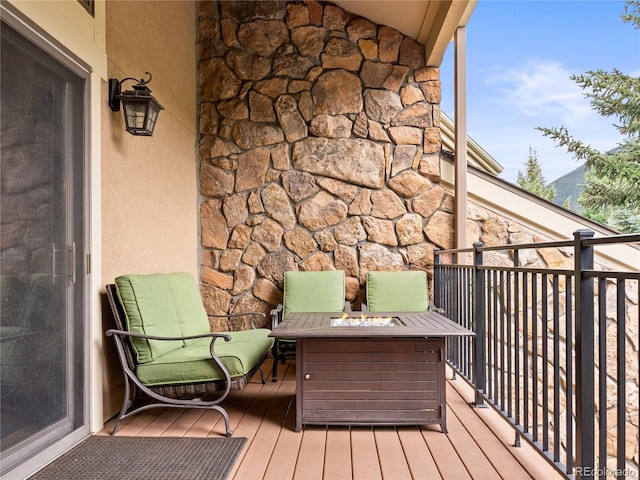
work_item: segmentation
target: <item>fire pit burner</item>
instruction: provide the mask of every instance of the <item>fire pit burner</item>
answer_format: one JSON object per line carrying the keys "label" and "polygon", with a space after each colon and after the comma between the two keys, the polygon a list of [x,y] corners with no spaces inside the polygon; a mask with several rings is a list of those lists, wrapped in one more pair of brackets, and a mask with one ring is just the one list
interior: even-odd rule
{"label": "fire pit burner", "polygon": [[331,318],[331,327],[385,327],[404,326],[404,323],[397,317],[366,317],[337,317]]}

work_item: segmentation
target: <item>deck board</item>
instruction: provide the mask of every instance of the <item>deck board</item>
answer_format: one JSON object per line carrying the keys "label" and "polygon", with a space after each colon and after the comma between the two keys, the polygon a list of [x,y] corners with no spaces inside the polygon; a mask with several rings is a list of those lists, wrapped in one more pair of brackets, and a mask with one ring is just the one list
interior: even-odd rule
{"label": "deck board", "polygon": [[264,480],[281,480],[292,479],[294,474],[298,457],[290,453],[295,452],[299,452],[302,439],[302,435],[293,431],[295,424],[295,411],[291,408],[285,419],[284,424],[272,453],[270,461],[264,476]]}
{"label": "deck board", "polygon": [[325,452],[324,473],[323,478],[329,480],[349,480],[352,478],[351,457],[351,441],[349,427],[336,427],[327,430]]}
{"label": "deck board", "polygon": [[372,427],[356,427],[351,430],[352,462],[353,480],[366,480],[378,478],[382,478],[382,474],[377,456],[376,443],[374,433]]}
{"label": "deck board", "polygon": [[438,469],[442,478],[465,479],[471,478],[457,452],[451,443],[447,435],[433,429],[422,429],[422,435]]}
{"label": "deck board", "polygon": [[[491,463],[491,469],[498,477],[509,479],[530,478],[530,475],[522,468],[506,446],[498,440],[494,433],[481,420],[473,409],[469,408],[463,408],[468,404],[449,383],[447,394],[448,402],[454,411],[451,417],[461,424],[468,434],[473,436],[473,440],[478,446],[480,450],[478,454]],[[483,467],[488,468],[487,464]]]}
{"label": "deck board", "polygon": [[397,429],[393,427],[381,427],[375,429],[375,436],[377,445],[377,449],[383,478],[407,479],[411,478],[410,470],[403,452]]}
{"label": "deck board", "polygon": [[[563,479],[531,446],[513,447],[514,431],[492,408],[472,408],[473,390],[462,380],[447,380],[447,420],[448,434],[441,433],[439,426],[366,427],[324,426],[306,425],[300,433],[295,433],[295,361],[277,367],[280,381],[261,384],[259,374],[240,392],[233,391],[225,401],[234,435],[249,439],[229,477],[234,480],[339,479],[369,480],[386,479],[477,479],[494,478],[513,479],[530,478]],[[159,408],[146,411],[122,421],[117,436],[157,436],[214,437],[225,435],[224,423],[219,412],[193,409]],[[109,435],[114,423],[111,419],[98,434]],[[263,370],[268,371],[271,365],[268,361]]]}
{"label": "deck board", "polygon": [[183,412],[162,434],[162,436],[171,437],[186,436],[185,434],[193,427],[198,424],[205,411],[198,409],[190,409]]}
{"label": "deck board", "polygon": [[139,433],[140,436],[148,436],[152,437],[159,436],[163,436],[164,432],[172,426],[186,412],[185,410],[173,407],[174,408],[167,408],[165,412],[152,422],[147,424]]}
{"label": "deck board", "polygon": [[413,478],[423,478],[437,480],[442,478],[429,449],[418,427],[408,427],[406,428],[398,429],[398,433],[402,446],[411,474]]}
{"label": "deck board", "polygon": [[[218,412],[212,411],[202,411],[201,409],[202,414],[195,423],[190,426],[181,436],[190,437],[209,437],[213,429],[218,436],[217,427],[218,423],[222,424],[221,416]],[[222,431],[223,427],[219,430]]]}
{"label": "deck board", "polygon": [[[250,458],[250,461],[242,462],[234,474],[236,479],[247,479],[262,478],[271,460],[282,426],[287,408],[295,391],[295,384],[286,377],[288,381],[275,383],[271,382],[267,383],[261,388],[260,395],[254,400],[256,409],[266,408],[261,417],[253,419],[259,426],[244,453],[243,458]],[[249,436],[240,432],[239,436]]]}
{"label": "deck board", "polygon": [[294,431],[295,425],[295,410],[294,406],[295,400],[295,374],[289,381],[289,372],[283,384],[288,386],[284,391],[291,394],[290,403],[286,406],[284,419],[279,434],[278,438],[272,452],[270,460],[263,478],[267,480],[279,480],[292,479],[295,471],[297,460],[297,455],[292,455],[291,452],[299,452],[302,439],[302,435]]}
{"label": "deck board", "polygon": [[[459,456],[471,478],[500,478],[497,472],[480,447],[475,440],[465,428],[463,424],[454,413],[447,417],[447,422],[449,429],[449,440]],[[447,392],[448,396],[452,396],[451,392]]]}
{"label": "deck board", "polygon": [[307,479],[311,480],[323,478],[324,461],[326,438],[326,428],[317,426],[311,426],[304,429],[302,433],[302,439],[293,478]]}

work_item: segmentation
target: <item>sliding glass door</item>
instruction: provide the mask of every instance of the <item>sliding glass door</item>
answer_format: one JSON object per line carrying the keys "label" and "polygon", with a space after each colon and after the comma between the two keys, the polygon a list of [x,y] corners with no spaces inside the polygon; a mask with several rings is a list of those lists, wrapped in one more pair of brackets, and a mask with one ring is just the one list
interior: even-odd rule
{"label": "sliding glass door", "polygon": [[86,77],[77,66],[51,54],[51,48],[41,48],[34,36],[25,34],[4,20],[1,25],[0,66],[0,211],[1,231],[0,254],[0,432],[2,475],[85,425],[86,332],[85,309],[85,115]]}

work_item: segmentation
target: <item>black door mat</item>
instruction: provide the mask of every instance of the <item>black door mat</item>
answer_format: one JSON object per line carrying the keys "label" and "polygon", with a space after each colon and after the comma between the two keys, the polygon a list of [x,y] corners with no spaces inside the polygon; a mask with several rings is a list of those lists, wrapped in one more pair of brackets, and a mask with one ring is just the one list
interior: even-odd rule
{"label": "black door mat", "polygon": [[69,480],[105,480],[109,479],[182,480],[226,480],[247,440],[243,437],[231,438],[139,437],[109,436],[90,436],[90,437],[64,454],[30,478],[34,480],[62,479]]}

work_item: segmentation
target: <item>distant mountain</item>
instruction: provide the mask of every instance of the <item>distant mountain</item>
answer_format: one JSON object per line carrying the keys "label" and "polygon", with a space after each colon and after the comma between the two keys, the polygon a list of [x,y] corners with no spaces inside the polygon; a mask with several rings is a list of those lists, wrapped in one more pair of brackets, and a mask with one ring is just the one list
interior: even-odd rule
{"label": "distant mountain", "polygon": [[583,212],[584,208],[576,202],[585,183],[585,168],[583,164],[576,169],[550,183],[556,187],[556,196],[554,203],[563,206],[568,198],[570,200],[568,206],[569,209],[579,214]]}

